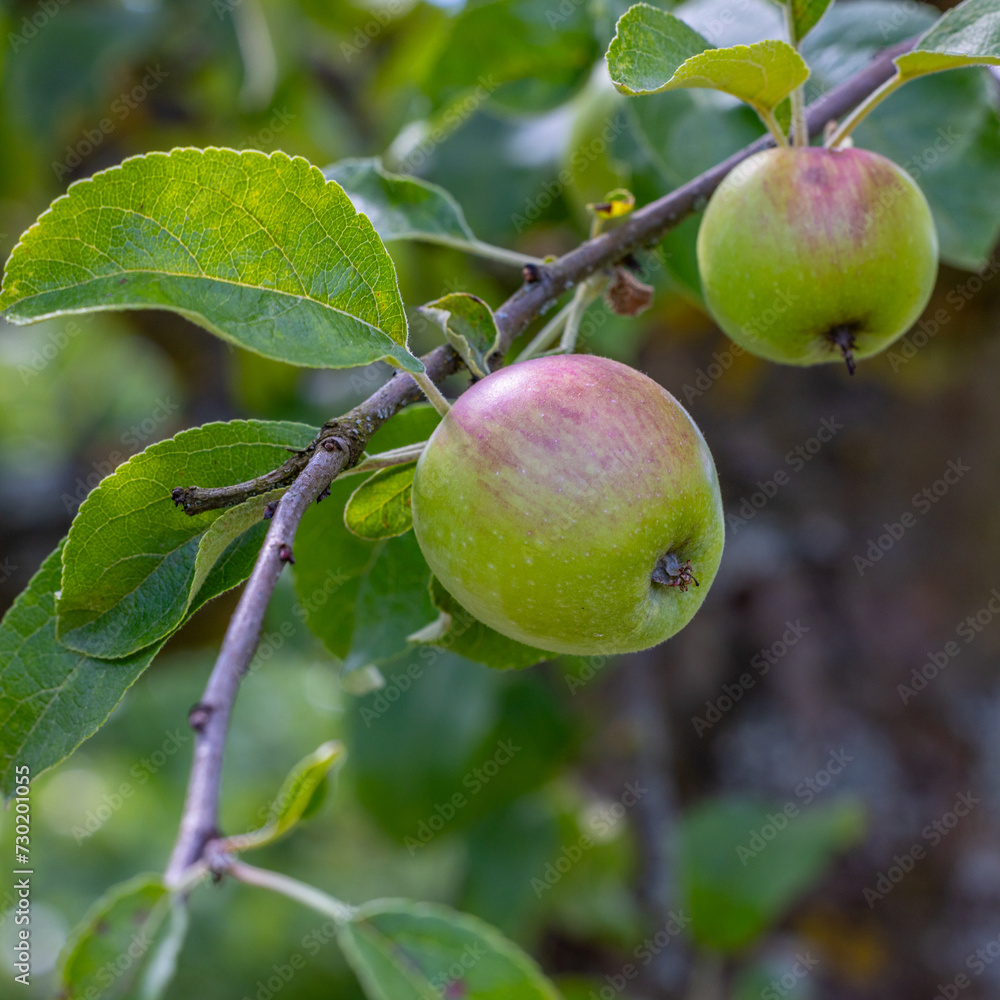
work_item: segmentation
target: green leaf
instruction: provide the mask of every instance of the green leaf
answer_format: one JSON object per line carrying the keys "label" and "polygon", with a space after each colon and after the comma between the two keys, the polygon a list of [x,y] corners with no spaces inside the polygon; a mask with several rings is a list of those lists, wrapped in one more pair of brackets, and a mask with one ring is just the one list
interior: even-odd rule
{"label": "green leaf", "polygon": [[271,807],[267,821],[263,827],[249,833],[228,838],[227,848],[238,851],[261,847],[271,843],[283,836],[309,814],[312,805],[317,796],[322,794],[329,770],[343,758],[344,748],[340,741],[329,741],[297,763],[285,779]]}
{"label": "green leaf", "polygon": [[421,647],[404,651],[380,667],[385,686],[349,703],[344,739],[351,752],[344,769],[360,803],[381,828],[415,855],[436,837],[452,834],[552,780],[573,744],[574,731],[559,685],[540,672],[504,673],[486,668],[443,650]]}
{"label": "green leaf", "polygon": [[410,530],[412,526],[412,485],[416,463],[412,462],[378,470],[352,493],[344,510],[344,522],[349,531],[361,538],[373,540],[398,536]]}
{"label": "green leaf", "polygon": [[324,169],[324,176],[342,186],[359,213],[366,215],[383,241],[402,239],[441,242],[450,245],[475,242],[476,238],[467,223],[460,206],[445,189],[425,180],[393,173],[384,170],[380,157],[342,160]]}
{"label": "green leaf", "polygon": [[136,992],[136,1000],[160,1000],[176,973],[179,955],[184,943],[189,925],[189,911],[185,901],[175,896],[170,903],[170,921],[159,935],[143,971],[142,980]]}
{"label": "green leaf", "polygon": [[728,797],[700,804],[683,815],[680,831],[681,880],[695,938],[703,945],[724,952],[740,952],[779,919],[790,906],[822,876],[835,855],[858,840],[864,827],[864,813],[855,802],[841,801],[807,807],[792,803],[770,807],[750,798]]}
{"label": "green leaf", "polygon": [[618,90],[629,95],[651,94],[681,88],[707,88],[725,92],[750,104],[766,120],[809,75],[808,67],[795,49],[786,42],[774,39],[720,49],[712,48],[704,38],[675,16],[645,4],[637,4],[619,20],[617,33],[609,48],[607,58],[612,81]]}
{"label": "green leaf", "polygon": [[286,489],[282,488],[252,498],[231,508],[224,509],[203,534],[199,542],[195,559],[193,577],[188,592],[193,597],[199,594],[206,579],[220,561],[231,544],[247,532],[261,528],[267,512],[285,493]]}
{"label": "green leaf", "polygon": [[485,302],[476,296],[466,293],[452,293],[420,307],[419,311],[441,327],[447,341],[459,354],[471,372],[480,379],[490,374],[489,357],[498,351],[500,336],[492,310]]}
{"label": "green leaf", "polygon": [[775,0],[783,7],[791,6],[793,43],[797,45],[818,22],[832,2],[832,0]]}
{"label": "green leaf", "polygon": [[430,582],[431,599],[440,613],[437,619],[409,637],[411,641],[447,649],[466,658],[498,670],[521,669],[552,658],[555,654],[522,644],[503,635],[479,621],[462,607],[433,575]]}
{"label": "green leaf", "polygon": [[171,309],[229,341],[268,357],[308,367],[346,367],[384,360],[410,371],[422,371],[422,364],[407,351],[407,324],[392,262],[368,218],[357,214],[347,195],[306,160],[281,153],[188,148],[138,156],[72,185],[24,235],[6,264],[0,310],[11,322],[26,323],[67,313],[134,308]]}
{"label": "green leaf", "polygon": [[153,646],[112,663],[94,659],[64,647],[56,638],[55,594],[61,583],[62,545],[48,557],[0,623],[0,792],[9,797],[24,775],[15,768],[25,765],[32,780],[67,757],[106,721],[128,688],[150,663],[161,646]]}
{"label": "green leaf", "polygon": [[804,83],[809,75],[809,70],[801,56],[788,43],[778,40],[767,40],[747,45],[740,45],[722,49],[710,49],[688,59],[660,89],[695,87],[719,90],[743,100],[765,116],[775,110],[796,88]]}
{"label": "green leaf", "polygon": [[[559,859],[561,846],[567,842],[553,798],[562,804],[564,795],[562,789],[553,796],[544,791],[516,799],[507,805],[486,815],[463,833],[466,860],[461,891],[454,904],[459,908],[491,923],[504,933],[516,935],[520,940],[530,940],[532,932],[542,920],[555,916],[547,893],[539,894],[531,883],[554,859]],[[575,899],[570,905],[579,913]]]}
{"label": "green leaf", "polygon": [[267,526],[263,516],[268,497],[257,497],[231,510],[185,515],[171,500],[171,489],[182,485],[221,486],[242,482],[274,469],[288,457],[288,449],[306,447],[314,437],[313,427],[289,422],[237,421],[204,425],[155,444],[122,465],[87,496],[72,525],[64,552],[62,590],[58,606],[60,640],[72,648],[104,659],[125,656],[172,633],[201,603],[241,583],[249,574]]}
{"label": "green leaf", "polygon": [[722,49],[708,49],[689,58],[670,74],[663,73],[660,84],[651,93],[682,88],[702,88],[719,90],[743,100],[764,116],[769,116],[799,86],[808,78],[809,70],[801,56],[788,43],[778,40],[767,40],[749,45],[740,45]]}
{"label": "green leaf", "polygon": [[1000,65],[1000,12],[996,0],[965,0],[945,13],[917,43],[914,50],[895,59],[901,79],[906,80],[922,75],[960,67],[979,64]]}
{"label": "green leaf", "polygon": [[[359,538],[345,527],[343,511],[355,487],[350,479],[338,479],[333,482],[329,498],[307,510],[296,535],[294,576],[299,602],[298,614],[336,657],[349,660],[350,669],[359,669],[384,657],[388,648],[394,654],[407,647],[406,637],[434,615],[426,588],[430,572],[410,535],[376,542]],[[427,440],[441,418],[430,405],[413,405],[395,416],[374,434],[369,445],[371,452],[386,451]],[[380,606],[399,608],[399,621],[379,622]],[[403,587],[402,593],[378,595],[379,585]],[[383,582],[369,585],[376,577]]]}
{"label": "green leaf", "polygon": [[612,81],[618,90],[628,95],[639,95],[659,92],[688,59],[711,47],[703,37],[674,15],[645,3],[640,3],[631,7],[618,21],[616,32],[607,52],[607,62]]}
{"label": "green leaf", "polygon": [[338,927],[338,941],[370,1000],[439,1000],[443,996],[457,996],[474,1000],[559,1000],[558,992],[528,955],[490,926],[473,917],[436,905],[399,900],[382,900],[362,906],[353,920]]}
{"label": "green leaf", "polygon": [[370,562],[360,583],[354,611],[354,625],[350,649],[344,660],[344,671],[351,671],[387,662],[407,647],[409,636],[432,617],[434,612],[428,589],[428,582],[431,574],[413,533],[409,532],[398,537],[376,542]]}
{"label": "green leaf", "polygon": [[124,996],[148,954],[159,929],[170,910],[170,897],[160,875],[148,874],[137,876],[112,888],[94,904],[71,934],[61,954],[61,977],[67,1000],[95,1000],[99,997]]}

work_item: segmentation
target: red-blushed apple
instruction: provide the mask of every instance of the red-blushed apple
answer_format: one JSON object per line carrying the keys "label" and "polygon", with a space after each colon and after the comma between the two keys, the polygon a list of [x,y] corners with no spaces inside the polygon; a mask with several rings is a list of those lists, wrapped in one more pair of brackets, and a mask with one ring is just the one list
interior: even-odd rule
{"label": "red-blushed apple", "polygon": [[716,470],[703,436],[681,405],[658,383],[626,365],[598,356],[574,355],[535,359],[498,370],[461,395],[436,429],[417,464],[412,493],[413,522],[419,546],[440,583],[474,616],[508,637],[555,653],[616,654],[649,648],[678,632],[700,607],[719,566],[724,540],[723,515]]}
{"label": "red-blushed apple", "polygon": [[852,372],[855,359],[867,358],[888,346],[916,321],[932,293],[937,269],[937,238],[931,212],[919,187],[902,169],[880,154],[854,148],[821,149],[808,147],[772,149],[753,155],[730,172],[711,198],[698,234],[697,255],[705,299],[712,315],[729,337],[751,352],[776,362],[801,365],[845,359]]}

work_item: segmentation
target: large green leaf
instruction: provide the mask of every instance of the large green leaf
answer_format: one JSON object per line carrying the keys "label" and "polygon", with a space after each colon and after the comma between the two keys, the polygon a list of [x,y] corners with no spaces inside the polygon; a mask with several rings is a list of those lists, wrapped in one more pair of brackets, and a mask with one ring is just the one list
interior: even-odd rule
{"label": "large green leaf", "polygon": [[529,957],[494,928],[477,919],[441,906],[404,900],[381,900],[362,906],[353,919],[338,928],[338,941],[370,1000],[438,1000],[442,997],[461,997],[470,1000],[559,1000],[559,994]]}
{"label": "large green leaf", "polygon": [[339,184],[349,196],[357,211],[367,216],[382,240],[408,239],[442,243],[449,245],[474,243],[476,239],[465,219],[461,207],[445,189],[422,179],[392,173],[384,169],[378,157],[347,159],[326,167],[323,172],[327,178]]}
{"label": "large green leaf", "polygon": [[794,802],[770,806],[748,798],[730,797],[702,803],[684,814],[680,829],[680,871],[687,911],[691,914],[693,935],[705,946],[724,952],[740,951],[771,926],[823,874],[835,855],[859,839],[863,829],[863,812],[852,800],[805,806]]}
{"label": "large green leaf", "polygon": [[351,671],[389,661],[407,647],[408,637],[433,617],[434,611],[428,588],[431,573],[412,531],[400,536],[377,542],[359,587],[354,612],[354,624],[350,649],[344,660],[344,670]]}
{"label": "large green leaf", "polygon": [[607,54],[608,69],[615,87],[621,92],[632,95],[658,93],[688,59],[711,47],[703,37],[674,15],[645,3],[640,3],[631,7],[618,21],[616,34],[609,47]]}
{"label": "large green leaf", "polygon": [[[357,483],[349,478],[333,482],[329,498],[307,511],[297,533],[294,573],[299,602],[297,613],[335,656],[345,660],[349,671],[382,661],[407,647],[406,636],[428,622],[434,614],[426,588],[430,573],[411,534],[378,542],[360,538],[344,526],[344,509]],[[402,411],[374,434],[369,445],[371,452],[384,451],[427,440],[441,418],[430,405],[416,405]]]}
{"label": "large green leaf", "polygon": [[247,578],[267,526],[263,516],[268,497],[257,497],[234,509],[186,515],[171,501],[171,489],[183,485],[223,486],[259,476],[282,464],[290,448],[302,448],[312,440],[315,430],[305,425],[285,422],[235,421],[193,428],[154,445],[130,459],[88,495],[72,525],[63,556],[62,593],[58,604],[60,640],[74,649],[107,659],[125,656],[172,633],[199,605]]}
{"label": "large green leaf", "polygon": [[721,49],[709,49],[686,60],[657,90],[667,90],[683,88],[704,88],[718,90],[736,97],[749,104],[762,115],[769,115],[799,86],[809,77],[808,68],[802,58],[788,43],[778,40],[766,40],[760,42]]}
{"label": "large green leaf", "polygon": [[1000,12],[996,0],[964,0],[959,5],[945,12],[935,25],[918,41],[913,51],[897,57],[895,61],[902,79],[911,79],[920,75],[976,64],[1000,65]]}
{"label": "large green leaf", "polygon": [[94,659],[62,646],[56,638],[55,595],[61,584],[62,544],[44,563],[0,623],[0,792],[9,797],[24,772],[15,771],[16,766],[26,766],[32,779],[62,761],[105,722],[126,691],[149,664],[160,647],[155,645],[112,663]]}
{"label": "large green leaf", "polygon": [[151,874],[138,876],[112,888],[92,906],[68,940],[61,955],[62,980],[67,1000],[95,1000],[99,997],[120,997],[126,994],[151,951],[157,933],[170,911],[170,897],[160,875]]}
{"label": "large green leaf", "polygon": [[392,262],[370,222],[356,211],[344,191],[303,158],[249,151],[182,149],[138,156],[72,185],[22,238],[7,263],[0,299],[0,311],[12,322],[25,323],[67,313],[109,309],[164,308],[178,312],[221,337],[267,357],[311,367],[349,367],[383,359],[411,371],[422,371],[421,363],[407,351],[407,324]]}
{"label": "large green leaf", "polygon": [[[736,97],[751,105],[765,120],[770,121],[776,110],[809,76],[808,67],[795,49],[786,42],[772,39],[724,48],[712,48],[703,37],[674,15],[645,4],[637,4],[621,18],[607,55],[609,72],[616,89],[630,95],[653,94],[681,88],[705,88],[718,90]],[[780,117],[788,118],[786,105]]]}

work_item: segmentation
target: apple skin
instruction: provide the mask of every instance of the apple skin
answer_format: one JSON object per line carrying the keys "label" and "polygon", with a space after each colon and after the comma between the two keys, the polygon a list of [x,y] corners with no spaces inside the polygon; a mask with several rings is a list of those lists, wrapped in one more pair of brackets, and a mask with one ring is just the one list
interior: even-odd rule
{"label": "apple skin", "polygon": [[697,255],[705,298],[711,314],[730,338],[751,352],[776,362],[805,366],[846,357],[836,339],[838,329],[846,332],[854,358],[867,358],[885,348],[914,324],[930,297],[937,273],[937,237],[931,212],[919,187],[902,169],[880,154],[858,149],[792,148],[769,149],[751,156],[729,173],[711,198],[697,237]]}
{"label": "apple skin", "polygon": [[[417,542],[434,573],[449,592],[478,619],[510,638],[555,653],[616,654],[646,649],[672,636],[690,620],[704,599],[719,566],[724,540],[723,514],[715,466],[703,436],[681,405],[658,383],[626,365],[598,356],[574,355],[535,359],[504,368],[475,384],[456,401],[433,434],[416,467],[411,501]],[[669,553],[685,563],[700,585],[684,587],[652,582],[654,568]]]}

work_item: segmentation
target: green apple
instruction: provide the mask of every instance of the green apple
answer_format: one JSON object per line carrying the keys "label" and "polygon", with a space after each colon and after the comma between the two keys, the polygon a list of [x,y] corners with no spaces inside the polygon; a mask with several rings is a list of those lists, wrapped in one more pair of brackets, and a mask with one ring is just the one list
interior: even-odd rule
{"label": "green apple", "polygon": [[937,239],[931,212],[919,187],[904,171],[880,154],[853,148],[792,148],[769,149],[751,156],[729,173],[711,198],[698,232],[697,255],[706,303],[722,330],[748,351],[777,362],[802,365],[845,359],[852,372],[854,359],[867,358],[888,346],[916,321],[931,295],[937,271]]}
{"label": "green apple", "polygon": [[723,513],[714,462],[701,433],[681,405],[661,385],[626,365],[599,356],[575,355],[535,359],[504,368],[475,384],[457,400],[434,432],[417,465],[412,492],[413,523],[420,548],[441,584],[474,616],[508,637],[549,651],[578,654],[614,654],[646,649],[672,636],[689,621],[703,601],[719,565],[724,541]]}

